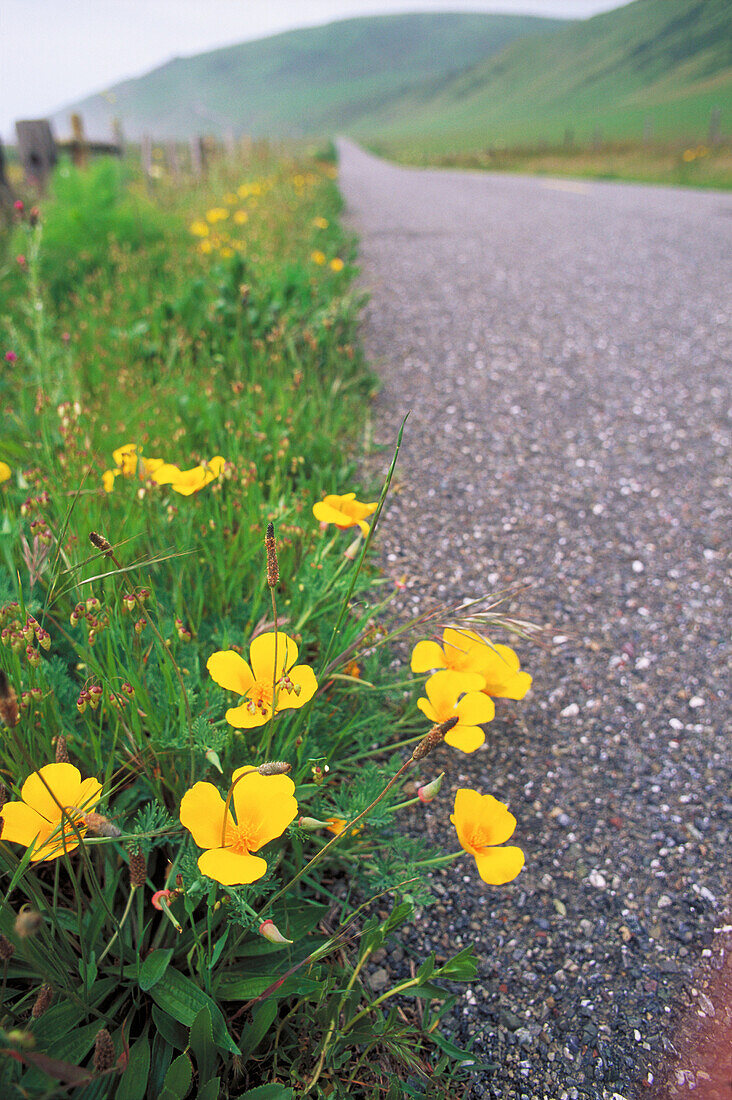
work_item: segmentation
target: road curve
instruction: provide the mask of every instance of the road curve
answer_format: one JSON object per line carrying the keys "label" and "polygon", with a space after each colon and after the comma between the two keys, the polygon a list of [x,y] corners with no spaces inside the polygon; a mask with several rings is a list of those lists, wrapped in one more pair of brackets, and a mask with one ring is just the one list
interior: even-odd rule
{"label": "road curve", "polygon": [[[476,1054],[499,1068],[478,1075],[470,1095],[559,1099],[651,1096],[669,1069],[678,1095],[700,1095],[705,1068],[675,1047],[679,1019],[686,1011],[712,1027],[724,1009],[705,996],[705,974],[722,965],[729,893],[730,759],[724,724],[728,717],[730,600],[725,586],[730,524],[730,364],[732,360],[732,195],[640,186],[399,168],[342,142],[340,182],[350,221],[361,237],[362,281],[372,294],[362,327],[366,349],[383,383],[374,418],[377,442],[392,443],[402,415],[410,411],[397,482],[380,540],[388,572],[406,578],[405,605],[417,609],[432,600],[476,596],[523,581],[532,587],[512,609],[552,628],[545,650],[518,644],[524,666],[534,673],[534,689],[521,704],[502,705],[483,749],[470,756],[441,749],[451,789],[471,785],[510,803],[528,863],[513,885],[485,888],[468,862],[437,874],[438,904],[426,910],[415,938],[440,955],[474,942],[481,960],[479,982],[453,1012],[452,1027],[461,1040],[476,1038]],[[434,845],[454,850],[449,794],[420,821]],[[399,949],[386,965],[402,966]]]}

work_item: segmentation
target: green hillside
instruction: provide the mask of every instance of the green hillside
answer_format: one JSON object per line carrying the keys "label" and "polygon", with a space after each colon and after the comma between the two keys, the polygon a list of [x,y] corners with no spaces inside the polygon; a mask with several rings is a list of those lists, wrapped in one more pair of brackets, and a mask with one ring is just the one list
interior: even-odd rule
{"label": "green hillside", "polygon": [[657,139],[707,134],[712,107],[720,106],[723,132],[732,131],[732,23],[729,0],[639,0],[588,20],[567,24],[550,35],[522,38],[453,79],[419,89],[402,98],[396,111],[393,105],[352,128],[359,136],[426,150],[471,149],[494,143],[559,142],[569,127],[581,141],[597,128],[609,140],[641,138],[647,119]]}
{"label": "green hillside", "polygon": [[359,18],[287,33],[173,61],[137,79],[129,80],[58,113],[55,120],[61,133],[68,129],[68,112],[81,111],[89,134],[102,135],[109,131],[111,118],[119,115],[127,136],[135,138],[146,132],[158,137],[185,137],[201,132],[281,136],[320,135],[338,130],[368,127],[368,120],[388,115],[413,89],[450,78],[497,53],[522,35],[540,36],[564,26],[564,21],[531,17],[453,13]]}

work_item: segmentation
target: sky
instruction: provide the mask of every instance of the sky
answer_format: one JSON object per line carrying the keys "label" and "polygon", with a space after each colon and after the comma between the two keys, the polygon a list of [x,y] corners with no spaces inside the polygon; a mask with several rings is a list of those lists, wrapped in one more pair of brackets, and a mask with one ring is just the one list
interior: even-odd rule
{"label": "sky", "polygon": [[627,0],[0,0],[0,136],[7,141],[14,140],[14,121],[19,118],[42,117],[90,93],[101,91],[126,78],[139,75],[176,56],[183,56],[288,30],[357,16],[414,11],[478,11],[582,18],[623,5]]}

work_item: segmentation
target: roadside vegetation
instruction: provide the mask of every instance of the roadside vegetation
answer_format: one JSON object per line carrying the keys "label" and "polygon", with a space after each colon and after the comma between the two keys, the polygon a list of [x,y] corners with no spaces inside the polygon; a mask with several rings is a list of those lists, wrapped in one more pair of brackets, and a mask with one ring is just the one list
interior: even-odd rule
{"label": "roadside vegetation", "polygon": [[[317,157],[258,156],[237,167],[216,162],[205,185],[155,172],[146,186],[131,168],[102,160],[83,173],[62,163],[47,198],[17,198],[0,260],[0,383],[4,421],[0,447],[0,779],[0,960],[2,964],[0,1087],[3,1096],[111,1098],[323,1097],[448,1096],[477,1058],[442,1035],[441,1019],[475,969],[472,950],[417,960],[378,993],[368,982],[371,956],[429,901],[428,868],[467,857],[476,879],[496,887],[519,874],[524,854],[509,843],[517,819],[488,793],[462,789],[444,809],[456,826],[455,852],[429,852],[401,823],[440,795],[429,753],[444,740],[455,753],[476,751],[497,698],[521,699],[532,683],[513,650],[488,640],[497,628],[524,630],[489,602],[435,610],[416,622],[401,622],[389,611],[394,589],[369,563],[369,549],[391,478],[363,492],[354,480],[374,382],[358,346],[354,240],[341,229],[334,161],[328,150]],[[389,642],[415,639],[410,673],[394,673]]]}

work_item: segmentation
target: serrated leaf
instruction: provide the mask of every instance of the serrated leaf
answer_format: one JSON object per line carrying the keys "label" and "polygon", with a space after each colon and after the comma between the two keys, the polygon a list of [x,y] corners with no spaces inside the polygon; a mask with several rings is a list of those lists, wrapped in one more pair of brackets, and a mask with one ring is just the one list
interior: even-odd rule
{"label": "serrated leaf", "polygon": [[189,979],[175,969],[168,969],[160,980],[150,991],[152,997],[162,1009],[185,1026],[190,1027],[203,1007],[208,1006],[211,1016],[213,1038],[218,1048],[238,1055],[239,1049],[227,1031],[222,1013],[216,1004],[197,986]]}
{"label": "serrated leaf", "polygon": [[293,1092],[292,1088],[276,1084],[268,1084],[259,1086],[240,1095],[239,1100],[293,1100]]}
{"label": "serrated leaf", "polygon": [[211,1016],[208,1006],[204,1006],[200,1011],[191,1026],[189,1040],[191,1049],[195,1058],[199,1084],[203,1084],[209,1081],[216,1067],[217,1061],[216,1049],[213,1040]]}
{"label": "serrated leaf", "polygon": [[148,1039],[146,1035],[135,1042],[131,1048],[127,1067],[121,1077],[114,1100],[144,1100],[146,1095],[148,1078],[150,1067],[150,1051]]}
{"label": "serrated leaf", "polygon": [[203,1087],[198,1090],[196,1100],[219,1100],[220,1092],[220,1077],[215,1077],[206,1083]]}
{"label": "serrated leaf", "polygon": [[152,1006],[152,1020],[156,1030],[172,1047],[181,1051],[185,1050],[188,1045],[188,1033],[185,1027],[172,1018],[157,1005]]}
{"label": "serrated leaf", "polygon": [[192,1083],[192,1066],[188,1055],[184,1053],[173,1060],[165,1076],[163,1096],[168,1091],[178,1100],[183,1100],[189,1091]]}
{"label": "serrated leaf", "polygon": [[158,949],[152,952],[144,961],[140,969],[139,986],[145,992],[150,991],[162,978],[168,966],[173,955],[173,948],[167,949]]}

